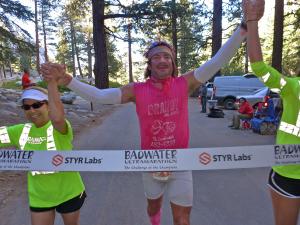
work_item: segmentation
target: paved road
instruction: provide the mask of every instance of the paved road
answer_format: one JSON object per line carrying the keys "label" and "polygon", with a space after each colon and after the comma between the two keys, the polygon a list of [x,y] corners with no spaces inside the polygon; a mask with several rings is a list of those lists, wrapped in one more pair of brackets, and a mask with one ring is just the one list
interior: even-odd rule
{"label": "paved road", "polygon": [[[266,177],[270,168],[259,168],[255,169],[248,169],[213,171],[199,171],[193,172],[194,184],[194,206],[192,211],[191,220],[191,225],[273,225],[273,221],[271,205],[266,184]],[[81,174],[85,182],[88,195],[86,203],[82,209],[81,225],[150,225],[146,215],[146,203],[143,193],[143,187],[140,173],[89,173],[85,172]],[[199,106],[196,100],[190,100],[189,105],[191,138],[189,147],[209,147],[270,144],[274,143],[274,136],[263,136],[244,130],[232,130],[227,127],[233,111],[226,111],[226,118],[216,119],[209,118],[199,112]],[[121,107],[105,120],[99,127],[87,131],[75,140],[75,149],[139,149],[139,131],[134,105],[129,104]],[[7,212],[6,223],[0,220],[0,225],[20,225],[29,224],[29,217],[26,213],[26,195],[22,194],[19,200],[4,211]],[[164,225],[171,225],[172,223],[168,200],[167,197],[164,201],[162,223]],[[61,218],[57,218],[56,225],[62,225]],[[17,220],[11,217],[20,218]]]}
{"label": "paved road", "polygon": [[[194,205],[191,217],[191,224],[196,225],[269,225],[273,224],[272,212],[267,189],[265,182],[269,169],[264,167],[257,169],[249,169],[214,171],[198,171],[193,173],[194,181]],[[149,225],[146,214],[146,202],[143,195],[143,189],[140,173],[82,173],[87,188],[88,198],[82,212],[82,225]],[[199,113],[199,107],[196,100],[191,100],[189,104],[191,137],[190,147],[208,147],[250,145],[269,144],[274,143],[274,136],[263,136],[247,131],[238,131],[227,128],[232,112],[227,110],[225,119],[215,119],[209,118],[204,114]],[[75,143],[76,149],[115,149],[128,148],[139,149],[139,130],[134,106],[129,104],[121,108],[103,122],[101,126],[82,135]],[[164,199],[162,224],[171,225],[172,223],[168,199]]]}

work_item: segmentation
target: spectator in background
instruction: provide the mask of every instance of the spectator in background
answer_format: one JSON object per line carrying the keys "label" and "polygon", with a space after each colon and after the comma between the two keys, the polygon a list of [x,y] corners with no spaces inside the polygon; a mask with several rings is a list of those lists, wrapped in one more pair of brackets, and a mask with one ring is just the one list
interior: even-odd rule
{"label": "spectator in background", "polygon": [[234,114],[232,120],[232,124],[228,126],[231,127],[233,129],[239,129],[240,125],[240,119],[251,119],[253,116],[253,112],[254,112],[253,108],[245,98],[240,98],[239,101],[238,108],[238,112]]}
{"label": "spectator in background", "polygon": [[28,69],[24,69],[24,72],[22,76],[22,86],[23,90],[31,86],[33,86],[36,84],[32,83],[32,81],[30,79],[30,74]]}
{"label": "spectator in background", "polygon": [[216,95],[216,87],[213,83],[213,88],[211,98],[211,100],[214,100]]}
{"label": "spectator in background", "polygon": [[202,113],[206,113],[207,97],[207,88],[206,83],[205,83],[201,85],[199,89],[199,95],[201,103],[201,111]]}

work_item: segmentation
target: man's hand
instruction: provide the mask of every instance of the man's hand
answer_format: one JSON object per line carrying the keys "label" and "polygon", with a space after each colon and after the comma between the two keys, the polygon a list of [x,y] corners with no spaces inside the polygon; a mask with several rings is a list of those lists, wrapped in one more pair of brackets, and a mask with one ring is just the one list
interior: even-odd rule
{"label": "man's hand", "polygon": [[262,17],[264,13],[264,9],[265,1],[263,0],[243,0],[242,5],[243,5],[243,9],[245,20],[245,22],[252,21],[259,21]]}
{"label": "man's hand", "polygon": [[63,65],[55,63],[43,63],[41,67],[41,72],[43,77],[46,82],[50,82],[51,80],[55,80],[59,85],[63,85],[65,86],[69,84],[72,78],[72,77],[66,74],[66,69],[65,65]]}

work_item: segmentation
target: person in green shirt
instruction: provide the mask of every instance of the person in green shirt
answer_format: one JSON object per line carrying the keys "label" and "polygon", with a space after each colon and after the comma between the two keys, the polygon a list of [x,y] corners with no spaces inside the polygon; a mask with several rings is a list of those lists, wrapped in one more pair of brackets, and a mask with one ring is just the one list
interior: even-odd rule
{"label": "person in green shirt", "polygon": [[[72,144],[73,134],[71,125],[65,118],[63,105],[61,101],[57,86],[57,82],[54,80],[47,80],[48,84],[48,91],[38,87],[31,87],[23,91],[21,99],[24,112],[26,117],[31,123],[21,124],[5,127],[0,127],[0,148],[12,146],[22,150],[35,150],[64,151],[72,150]],[[79,172],[52,172],[30,171],[28,174],[28,191],[32,225],[53,225],[55,220],[55,211],[61,213],[65,225],[79,225],[80,209],[84,202],[86,197],[84,185]]]}
{"label": "person in green shirt", "polygon": [[[256,76],[262,79],[267,87],[277,90],[281,97],[283,102],[283,111],[281,121],[277,132],[276,143],[279,144],[300,144],[300,81],[299,77],[290,78],[283,75],[270,66],[266,65],[263,61],[258,29],[258,21],[254,18],[256,9],[253,5],[253,1],[247,0],[243,1],[244,7],[244,11],[247,22],[248,36],[247,40],[249,57],[251,62],[252,69]],[[268,183],[271,195],[276,225],[296,225],[298,220],[300,205],[300,165],[286,165],[282,166],[274,166],[270,173]]]}

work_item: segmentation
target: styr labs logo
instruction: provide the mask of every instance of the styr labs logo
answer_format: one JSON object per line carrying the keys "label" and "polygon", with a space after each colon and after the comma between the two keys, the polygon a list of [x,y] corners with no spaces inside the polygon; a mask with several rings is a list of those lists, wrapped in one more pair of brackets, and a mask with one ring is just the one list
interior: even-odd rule
{"label": "styr labs logo", "polygon": [[52,158],[52,163],[54,166],[58,166],[62,164],[64,159],[63,156],[62,156],[58,154],[56,155]]}
{"label": "styr labs logo", "polygon": [[199,157],[199,162],[205,165],[209,164],[211,161],[212,160],[211,155],[205,152],[204,152],[200,154]]}

